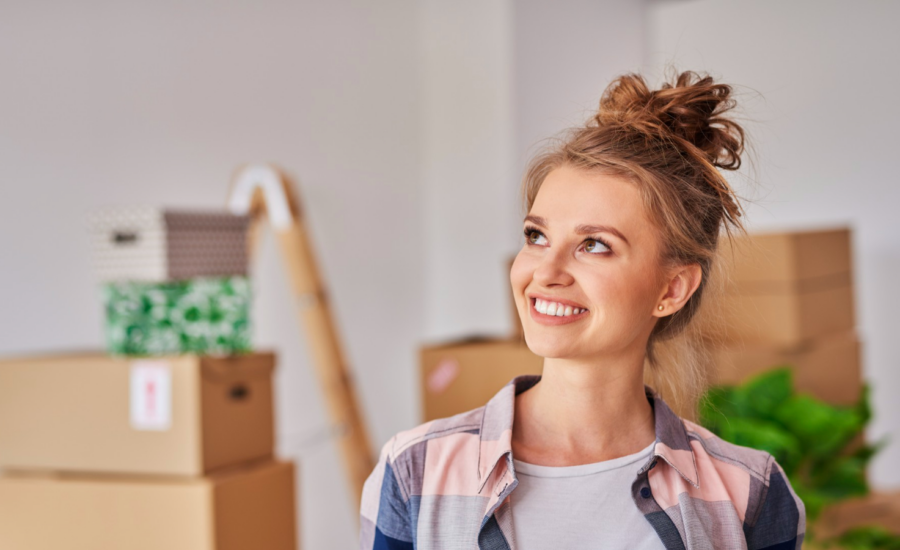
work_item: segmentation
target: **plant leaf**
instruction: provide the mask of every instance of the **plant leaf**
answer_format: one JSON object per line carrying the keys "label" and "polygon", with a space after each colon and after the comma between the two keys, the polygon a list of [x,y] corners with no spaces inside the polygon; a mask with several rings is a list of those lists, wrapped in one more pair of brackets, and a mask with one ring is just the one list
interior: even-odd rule
{"label": "plant leaf", "polygon": [[796,437],[776,424],[762,420],[746,418],[732,418],[721,425],[721,433],[720,437],[732,443],[765,451],[770,453],[788,474],[793,473],[799,465],[802,456],[800,444]]}
{"label": "plant leaf", "polygon": [[854,409],[838,408],[827,404],[807,394],[799,394],[781,404],[774,413],[779,422],[798,438],[803,448],[816,458],[827,457],[840,451],[863,427],[860,417]]}
{"label": "plant leaf", "polygon": [[765,419],[776,420],[775,410],[793,396],[793,372],[790,366],[784,365],[772,369],[752,377],[739,387],[737,391],[742,394],[738,400],[746,404],[750,411],[754,413],[756,417]]}
{"label": "plant leaf", "polygon": [[734,388],[729,386],[715,386],[708,389],[698,403],[698,413],[701,424],[715,433],[719,434],[720,426],[722,422],[728,419],[740,416],[734,404]]}
{"label": "plant leaf", "polygon": [[900,550],[900,536],[892,534],[884,528],[879,526],[862,526],[848,530],[836,539],[840,546],[848,550],[868,550],[872,549],[895,550]]}
{"label": "plant leaf", "polygon": [[793,489],[804,504],[808,528],[816,520],[826,506],[834,502],[834,499],[811,488],[799,481],[789,476]]}
{"label": "plant leaf", "polygon": [[848,457],[838,457],[813,471],[809,477],[810,482],[820,494],[825,495],[836,500],[856,496],[868,495],[869,489],[866,477],[866,460],[853,456]]}
{"label": "plant leaf", "polygon": [[871,406],[870,402],[871,394],[871,389],[868,383],[864,383],[862,387],[860,398],[856,405],[856,409],[862,425],[867,424],[871,418]]}

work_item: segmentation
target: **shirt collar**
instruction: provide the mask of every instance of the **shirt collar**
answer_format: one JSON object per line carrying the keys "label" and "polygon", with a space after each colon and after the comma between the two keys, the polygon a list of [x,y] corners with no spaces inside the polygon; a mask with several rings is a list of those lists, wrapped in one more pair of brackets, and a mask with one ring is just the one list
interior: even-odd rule
{"label": "shirt collar", "polygon": [[[480,438],[478,462],[479,490],[483,489],[491,475],[502,459],[506,457],[508,466],[512,463],[511,437],[515,407],[515,396],[533,386],[542,379],[540,375],[522,375],[514,378],[496,393],[484,407]],[[699,487],[695,457],[683,422],[653,389],[645,385],[645,393],[654,411],[654,419],[656,438],[652,454],[661,458],[672,467],[688,482],[695,487]]]}

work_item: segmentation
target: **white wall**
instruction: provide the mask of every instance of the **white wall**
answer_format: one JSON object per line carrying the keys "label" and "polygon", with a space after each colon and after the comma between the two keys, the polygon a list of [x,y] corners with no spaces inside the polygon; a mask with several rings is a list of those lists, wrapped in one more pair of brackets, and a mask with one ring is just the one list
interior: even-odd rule
{"label": "white wall", "polygon": [[[0,304],[0,355],[102,347],[100,297],[91,274],[85,218],[88,210],[104,204],[156,204],[223,208],[233,168],[246,161],[276,161],[296,175],[349,360],[356,372],[374,441],[381,442],[415,418],[415,352],[423,320],[424,264],[420,179],[416,15],[411,2],[393,1],[177,3],[173,2],[120,3],[116,2],[4,3],[0,10],[0,197]],[[265,241],[254,272],[256,343],[278,351],[277,415],[280,452],[300,460],[299,500],[302,548],[349,548],[355,546],[357,504],[351,501],[335,447],[327,437],[327,418],[272,237]]]}
{"label": "white wall", "polygon": [[758,187],[736,178],[743,191],[755,199],[747,214],[753,228],[814,226],[847,223],[853,228],[854,261],[858,326],[863,344],[864,374],[873,387],[874,417],[868,436],[872,441],[888,434],[893,442],[874,461],[869,475],[875,487],[900,487],[900,473],[895,466],[900,460],[900,351],[894,342],[900,327],[900,220],[896,212],[900,197],[895,159],[900,148],[900,104],[895,100],[900,78],[897,68],[900,37],[894,25],[900,18],[899,3],[874,1],[844,2],[800,1],[788,3],[769,0],[753,2],[695,1],[652,4],[648,12],[648,69],[658,76],[665,63],[674,63],[678,68],[708,71],[724,81],[739,85],[759,157]]}
{"label": "white wall", "polygon": [[442,0],[421,1],[419,25],[422,93],[422,148],[424,203],[424,249],[426,256],[426,292],[422,304],[427,316],[424,337],[429,341],[441,341],[474,333],[503,335],[510,331],[508,276],[504,260],[504,229],[510,225],[514,206],[507,195],[507,182],[514,178],[512,150],[513,132],[512,75],[513,56],[512,27],[512,4],[511,0],[446,2]]}
{"label": "white wall", "polygon": [[[547,139],[570,127],[580,125],[596,111],[602,91],[617,75],[640,70],[644,57],[644,3],[631,0],[569,0],[565,2],[548,2],[540,0],[520,0],[515,3],[515,36],[516,180],[512,182],[512,192],[519,193],[520,178],[528,161],[545,144]],[[516,252],[523,241],[520,224],[525,213],[518,210],[515,228]]]}

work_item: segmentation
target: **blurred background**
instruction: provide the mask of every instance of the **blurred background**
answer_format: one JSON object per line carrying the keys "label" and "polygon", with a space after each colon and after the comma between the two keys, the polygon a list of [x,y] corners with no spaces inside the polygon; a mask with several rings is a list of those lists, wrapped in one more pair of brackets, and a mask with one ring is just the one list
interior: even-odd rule
{"label": "blurred background", "polygon": [[[92,270],[87,214],[98,206],[139,204],[223,209],[234,170],[246,162],[273,161],[295,179],[367,427],[377,449],[393,434],[422,422],[419,357],[421,346],[476,335],[504,337],[513,331],[507,263],[521,246],[520,180],[525,164],[544,139],[589,117],[606,85],[618,74],[639,70],[657,87],[667,66],[706,72],[735,87],[758,163],[730,178],[749,203],[747,224],[752,231],[842,225],[852,227],[856,327],[862,344],[862,374],[872,387],[873,416],[866,437],[900,439],[900,350],[894,341],[900,329],[900,193],[895,159],[900,148],[898,86],[900,3],[877,1],[838,2],[581,0],[413,1],[101,2],[0,2],[0,165],[4,169],[0,207],[0,304],[0,356],[104,348],[103,310]],[[277,352],[274,388],[277,454],[297,461],[298,537],[303,548],[350,548],[356,545],[358,504],[351,501],[323,401],[272,233],[266,230],[252,267],[254,347]],[[900,489],[900,445],[892,444],[872,461],[868,475],[874,489]]]}

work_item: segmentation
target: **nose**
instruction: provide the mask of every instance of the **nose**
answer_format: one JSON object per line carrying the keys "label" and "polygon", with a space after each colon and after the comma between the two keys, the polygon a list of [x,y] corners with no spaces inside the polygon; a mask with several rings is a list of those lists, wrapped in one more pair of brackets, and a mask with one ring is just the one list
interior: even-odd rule
{"label": "nose", "polygon": [[569,262],[571,258],[570,254],[562,247],[555,248],[547,248],[534,272],[533,277],[536,282],[545,287],[556,286],[569,286],[574,280],[569,270]]}

